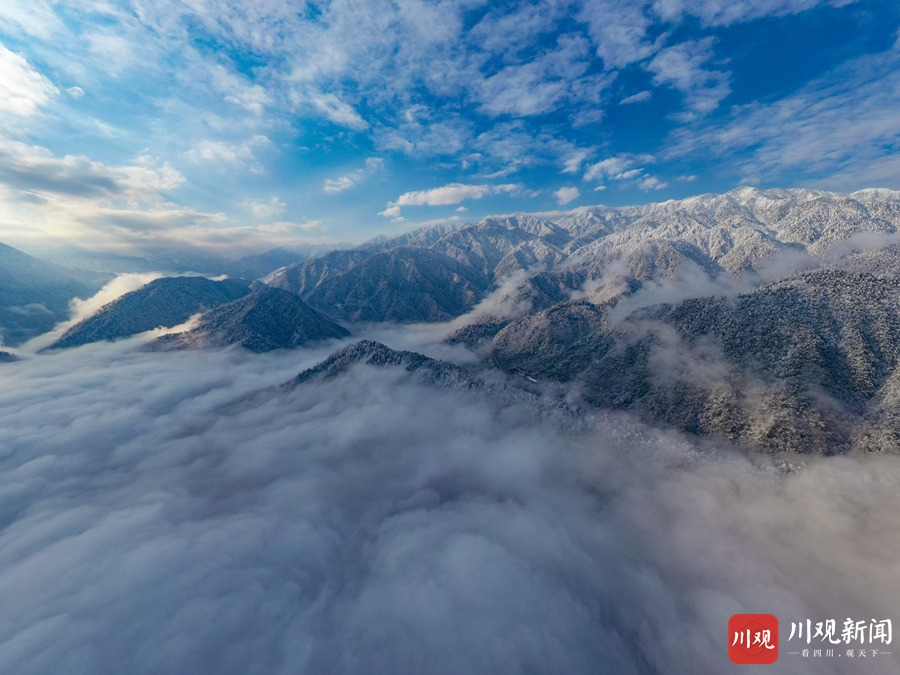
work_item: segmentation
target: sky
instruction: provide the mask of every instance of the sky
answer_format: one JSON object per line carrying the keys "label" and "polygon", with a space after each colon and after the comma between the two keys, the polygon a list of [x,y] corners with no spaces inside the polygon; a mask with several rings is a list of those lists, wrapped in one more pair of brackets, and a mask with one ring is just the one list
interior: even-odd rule
{"label": "sky", "polygon": [[23,247],[56,242],[136,254],[192,246],[230,257],[304,243],[354,242],[435,222],[473,222],[488,214],[648,203],[738,187],[809,187],[847,192],[866,187],[900,188],[900,67],[900,5],[893,0],[627,0],[491,2],[480,0],[337,0],[331,3],[272,0],[31,0],[0,3],[0,241]]}

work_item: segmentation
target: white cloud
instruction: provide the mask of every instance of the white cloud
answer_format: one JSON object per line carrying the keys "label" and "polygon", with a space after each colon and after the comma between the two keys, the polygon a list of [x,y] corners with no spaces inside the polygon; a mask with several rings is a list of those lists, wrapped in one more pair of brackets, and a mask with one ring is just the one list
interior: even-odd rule
{"label": "white cloud", "polygon": [[518,116],[540,115],[554,110],[566,94],[567,86],[564,81],[547,81],[543,79],[544,74],[537,69],[526,66],[520,67],[511,67],[485,81],[485,88],[483,110],[492,115],[511,114]]}
{"label": "white cloud", "polygon": [[620,105],[625,105],[642,102],[650,100],[652,96],[652,92],[648,90],[645,90],[632,95],[627,97],[619,101]]}
{"label": "white cloud", "polygon": [[706,38],[702,40],[685,42],[662,50],[647,64],[647,69],[654,74],[654,82],[659,85],[669,84],[684,94],[686,103],[690,110],[700,114],[706,114],[718,107],[719,102],[730,93],[728,81],[730,75],[725,72],[705,69],[704,65],[713,58],[712,46],[714,38]]}
{"label": "white cloud", "polygon": [[160,193],[176,189],[185,182],[185,177],[168,163],[146,155],[138,156],[131,165],[111,166],[80,156],[67,155],[61,158],[55,156],[46,148],[0,138],[0,181],[23,194],[38,195],[45,199],[63,195],[74,198],[88,198],[124,199],[130,202],[152,202],[160,200]]}
{"label": "white cloud", "polygon": [[126,193],[133,196],[136,201],[146,202],[155,200],[156,196],[169,191],[175,190],[185,183],[185,177],[167,162],[160,162],[155,158],[148,156],[139,156],[134,166],[120,166],[113,169],[113,175],[119,172],[122,176],[120,183],[127,188]]}
{"label": "white cloud", "polygon": [[262,115],[266,107],[272,103],[272,99],[263,87],[258,84],[252,84],[244,78],[237,75],[221,64],[213,63],[207,65],[210,79],[214,88],[223,95],[225,101],[240,106],[256,115]]}
{"label": "white cloud", "polygon": [[492,115],[509,113],[519,116],[529,116],[547,113],[557,108],[562,101],[569,97],[571,90],[578,87],[579,78],[588,67],[588,43],[584,39],[561,37],[555,50],[522,64],[511,65],[481,82],[479,92],[483,110]]}
{"label": "white cloud", "polygon": [[655,157],[647,154],[635,155],[624,153],[616,156],[607,158],[587,167],[583,179],[587,181],[602,181],[606,180],[629,181],[644,175],[645,169],[641,166],[634,166],[638,164],[644,165],[655,162]]}
{"label": "white cloud", "polygon": [[332,122],[340,126],[344,126],[359,131],[364,130],[369,128],[369,124],[348,104],[341,100],[333,94],[322,94],[311,97],[311,102],[316,110]]}
{"label": "white cloud", "polygon": [[324,181],[323,190],[326,194],[338,194],[359,184],[365,181],[368,176],[383,171],[384,163],[383,159],[376,157],[370,157],[365,160],[365,166],[336,179],[327,179]]}
{"label": "white cloud", "polygon": [[227,143],[223,141],[202,140],[196,146],[185,152],[181,156],[195,164],[209,163],[214,164],[244,164],[249,162],[261,172],[262,167],[257,164],[254,150],[271,146],[271,141],[261,133],[242,143]]}
{"label": "white cloud", "polygon": [[549,113],[565,105],[574,105],[572,116],[583,116],[602,102],[602,93],[615,79],[613,75],[592,73],[589,70],[592,59],[590,44],[582,35],[561,35],[554,49],[521,61],[514,60],[499,71],[483,78],[474,78],[469,88],[475,92],[484,112],[493,116],[508,114],[519,117],[527,117]]}
{"label": "white cloud", "polygon": [[[0,139],[0,241],[31,241],[38,237],[102,247],[114,246],[138,254],[147,251],[205,248],[209,251],[227,255],[247,249],[263,250],[281,245],[288,246],[309,241],[309,232],[323,229],[318,221],[299,223],[282,222],[254,227],[234,226],[225,214],[172,204],[167,195],[185,185],[186,178],[168,163],[147,155],[140,155],[127,165],[112,166],[75,156],[56,157],[46,148]],[[250,200],[241,203],[261,219],[281,216],[285,205],[275,198],[266,203]]]}
{"label": "white cloud", "polygon": [[311,235],[324,232],[328,228],[319,220],[293,221],[281,220],[250,225],[238,225],[224,213],[210,213],[189,209],[167,208],[154,208],[141,210],[109,209],[94,209],[79,215],[78,225],[86,238],[101,232],[104,239],[113,239],[120,246],[139,254],[182,252],[186,250],[234,258],[279,247],[289,247],[317,241]]}
{"label": "white cloud", "polygon": [[143,49],[135,49],[131,36],[119,34],[114,28],[104,30],[92,30],[82,36],[85,42],[89,53],[95,62],[103,63],[108,75],[118,79],[124,74],[133,69],[141,62],[145,55]]}
{"label": "white cloud", "polygon": [[[663,189],[669,184],[648,174],[643,166],[634,166],[638,164],[644,165],[655,162],[655,158],[650,155],[639,155],[621,154],[616,156],[607,158],[588,167],[584,175],[584,181],[616,181],[622,184],[635,185],[640,189],[644,191]],[[599,185],[594,190],[601,190],[606,189],[607,185]]]}
{"label": "white cloud", "polygon": [[401,212],[400,207],[396,205],[392,205],[380,212],[378,212],[378,215],[388,218],[398,218],[401,216]]}
{"label": "white cloud", "polygon": [[387,203],[388,208],[378,214],[387,217],[400,217],[400,206],[437,206],[457,204],[463,201],[473,199],[480,199],[490,194],[511,193],[519,193],[523,192],[522,186],[515,184],[502,184],[498,185],[453,183],[441,187],[428,190],[407,192],[399,196],[396,201]]}
{"label": "white cloud", "polygon": [[46,106],[59,94],[59,90],[45,77],[40,73],[22,56],[9,50],[0,42],[0,110],[17,115],[27,117],[37,114],[42,106]]}
{"label": "white cloud", "polygon": [[577,164],[583,152],[582,162],[594,153],[594,148],[581,148],[545,130],[535,131],[519,121],[496,124],[476,137],[472,145],[478,152],[469,156],[473,162],[502,167],[491,173],[481,174],[485,178],[497,177],[513,173],[523,168],[542,163],[563,164],[564,173],[567,166]]}
{"label": "white cloud", "polygon": [[654,0],[653,5],[654,10],[665,21],[680,21],[686,16],[699,17],[707,26],[726,26],[745,22],[764,17],[775,17],[799,13],[820,5],[846,5],[855,0],[730,0],[726,2],[719,0]]}
{"label": "white cloud", "polygon": [[541,36],[554,31],[558,22],[566,18],[568,8],[564,3],[544,2],[518,5],[513,12],[492,11],[485,14],[471,30],[468,36],[471,41],[492,54],[508,57],[529,49]]}
{"label": "white cloud", "polygon": [[277,197],[273,197],[267,202],[261,202],[254,200],[244,200],[241,205],[251,210],[254,215],[259,218],[268,218],[277,217],[283,215],[286,207],[285,203],[280,201]]}
{"label": "white cloud", "polygon": [[381,171],[384,167],[384,159],[377,157],[370,157],[365,160],[365,166],[364,171],[368,173],[376,173]]}
{"label": "white cloud", "polygon": [[613,177],[626,169],[633,161],[623,156],[607,158],[589,166],[585,172],[584,177],[585,181],[601,180]]}
{"label": "white cloud", "polygon": [[309,240],[304,237],[296,241],[292,240],[292,236],[298,232],[303,233],[327,231],[327,228],[321,220],[315,219],[300,222],[292,221],[278,221],[270,225],[261,225],[253,231],[263,236],[260,241],[272,241],[267,238],[271,235],[275,235],[281,243],[278,245],[285,245],[286,242],[297,243],[304,243]]}
{"label": "white cloud", "polygon": [[[780,617],[888,618],[900,603],[895,552],[900,546],[896,456],[750,459],[732,450],[643,425],[627,416],[592,411],[589,420],[541,413],[528,405],[426,386],[402,368],[357,367],[346,375],[285,390],[277,385],[325,356],[321,347],[259,356],[235,351],[142,354],[136,341],[86,347],[4,366],[0,419],[6,451],[0,455],[0,485],[7,513],[0,535],[0,663],[6,672],[58,672],[61,663],[83,672],[273,673],[596,672],[598,663],[611,672],[722,672],[727,616],[757,608]],[[403,347],[412,339],[400,334],[392,346]]]}
{"label": "white cloud", "polygon": [[668,187],[668,183],[664,182],[653,176],[647,176],[637,182],[639,187],[642,191],[658,190]]}
{"label": "white cloud", "polygon": [[585,160],[593,154],[593,149],[578,149],[572,153],[565,159],[563,173],[577,173],[580,169]]}
{"label": "white cloud", "polygon": [[553,193],[559,205],[565,205],[576,199],[580,196],[580,192],[577,187],[561,187]]}
{"label": "white cloud", "polygon": [[195,164],[232,165],[242,167],[249,167],[253,173],[263,173],[264,169],[257,159],[255,152],[261,149],[271,146],[270,140],[265,135],[257,135],[252,138],[240,143],[206,140],[201,141],[188,151],[182,153],[182,157]]}
{"label": "white cloud", "polygon": [[455,183],[428,190],[408,192],[398,197],[395,203],[400,206],[417,205],[427,205],[432,206],[456,204],[469,199],[480,199],[496,190],[490,185],[477,185]]}
{"label": "white cloud", "polygon": [[636,177],[640,176],[643,172],[643,168],[637,168],[621,172],[613,177],[614,180],[629,180]]}
{"label": "white cloud", "polygon": [[12,35],[35,37],[43,41],[49,41],[60,34],[65,28],[61,19],[54,11],[53,5],[47,0],[33,0],[32,2],[22,3],[0,3],[0,25],[7,32]]}
{"label": "white cloud", "polygon": [[399,151],[409,155],[428,156],[453,156],[463,151],[472,140],[472,131],[469,123],[456,117],[442,120],[422,120],[406,121],[394,127],[379,126],[373,133],[377,146],[382,149]]}
{"label": "white cloud", "polygon": [[599,2],[584,0],[576,18],[588,24],[590,34],[598,56],[602,58],[607,70],[618,69],[650,56],[657,48],[647,37],[648,29],[652,24],[649,14],[645,10],[644,3],[627,1]]}
{"label": "white cloud", "polygon": [[660,52],[671,33],[652,31],[653,27],[673,27],[697,17],[707,26],[726,26],[770,16],[781,16],[798,13],[823,4],[848,4],[842,0],[830,1],[826,0],[737,0],[726,2],[719,0],[609,0],[605,2],[582,0],[576,18],[588,25],[589,33],[598,56],[603,59],[606,70],[617,70],[651,57]]}
{"label": "white cloud", "polygon": [[329,194],[337,194],[346,190],[354,186],[355,184],[351,178],[347,176],[343,176],[337,179],[325,179],[323,190]]}
{"label": "white cloud", "polygon": [[203,212],[188,208],[167,207],[164,205],[141,209],[97,207],[89,204],[87,208],[74,214],[84,227],[91,228],[98,227],[108,231],[113,230],[118,241],[127,243],[166,244],[171,247],[183,244],[201,243],[206,237],[201,235],[203,228],[211,224],[216,225],[223,224],[228,220],[224,214]]}
{"label": "white cloud", "polygon": [[252,149],[244,145],[235,145],[219,141],[203,140],[196,147],[184,153],[184,157],[194,163],[218,162],[233,163],[253,159]]}

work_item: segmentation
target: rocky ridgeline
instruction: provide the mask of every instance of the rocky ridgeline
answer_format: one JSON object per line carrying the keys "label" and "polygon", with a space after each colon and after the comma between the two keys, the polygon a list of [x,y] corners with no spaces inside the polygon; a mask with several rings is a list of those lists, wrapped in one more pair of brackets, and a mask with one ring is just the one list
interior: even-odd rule
{"label": "rocky ridgeline", "polygon": [[478,223],[422,230],[391,239],[381,239],[356,249],[334,252],[287,267],[266,280],[270,285],[299,294],[315,309],[348,321],[439,321],[462,314],[478,304],[501,280],[518,271],[527,271],[521,294],[533,295],[542,309],[568,297],[588,280],[600,278],[616,268],[625,289],[632,290],[649,279],[678,278],[686,266],[700,270],[711,279],[721,275],[739,276],[765,273],[775,256],[809,257],[824,265],[833,246],[854,236],[882,236],[895,234],[900,226],[900,192],[869,189],[848,195],[808,190],[764,190],[741,188],[722,195],[704,195],[688,199],[627,208],[588,207],[541,217],[523,214],[488,218]]}
{"label": "rocky ridgeline", "polygon": [[561,429],[572,430],[582,429],[586,422],[580,410],[559,397],[548,397],[522,387],[515,382],[489,381],[478,374],[454,364],[414,352],[393,350],[381,343],[369,340],[361,340],[337,351],[317,365],[302,372],[281,387],[286,391],[316,383],[345,380],[349,386],[360,386],[353,376],[354,368],[391,369],[399,370],[411,382],[480,398],[498,406],[516,406],[525,414],[541,414],[555,419]]}

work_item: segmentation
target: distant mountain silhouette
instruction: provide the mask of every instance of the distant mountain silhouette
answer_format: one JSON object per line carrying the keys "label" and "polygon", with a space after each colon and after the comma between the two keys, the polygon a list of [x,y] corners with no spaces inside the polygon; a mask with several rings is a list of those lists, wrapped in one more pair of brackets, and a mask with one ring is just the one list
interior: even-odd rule
{"label": "distant mountain silhouette", "polygon": [[68,318],[70,301],[75,297],[86,298],[96,293],[103,284],[111,278],[92,272],[62,267],[33,257],[7,245],[0,244],[0,343],[14,346],[48,331],[57,323]]}

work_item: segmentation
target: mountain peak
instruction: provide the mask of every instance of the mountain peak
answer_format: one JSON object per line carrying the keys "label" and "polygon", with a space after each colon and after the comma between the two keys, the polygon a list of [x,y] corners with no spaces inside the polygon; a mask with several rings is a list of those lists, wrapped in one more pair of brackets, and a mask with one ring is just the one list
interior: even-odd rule
{"label": "mountain peak", "polygon": [[251,351],[260,352],[297,347],[312,341],[348,337],[349,331],[308,306],[299,296],[284,290],[254,283],[251,293],[240,298],[211,310],[202,316],[196,329],[182,333],[164,336],[157,341],[158,345],[179,348],[212,346],[219,347],[237,344]]}
{"label": "mountain peak", "polygon": [[401,350],[394,350],[381,343],[370,340],[361,340],[334,353],[317,365],[300,373],[290,384],[295,385],[315,379],[331,379],[344,373],[357,364],[364,364],[379,367],[403,367],[406,371],[417,373],[421,379],[434,383],[438,382],[449,385],[457,385],[462,384],[468,387],[474,386],[477,381],[462,368],[448,362],[431,358],[416,352]]}
{"label": "mountain peak", "polygon": [[130,336],[160,327],[176,326],[186,321],[193,315],[231,301],[250,292],[249,282],[229,279],[213,281],[204,277],[193,276],[189,277],[165,277],[154,280],[139,289],[128,293],[106,305],[97,313],[72,327],[56,342],[49,347],[54,349],[71,347],[103,340],[111,340]]}

